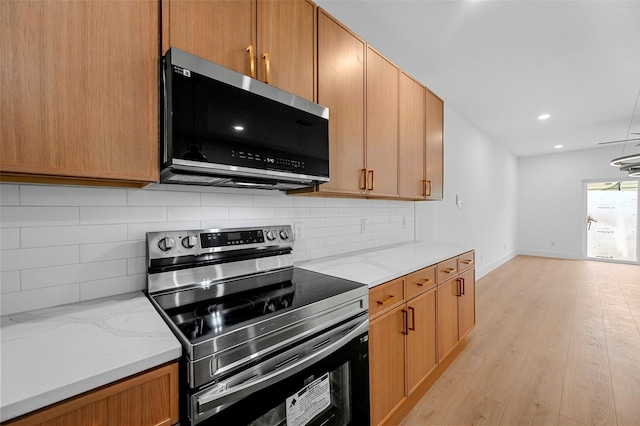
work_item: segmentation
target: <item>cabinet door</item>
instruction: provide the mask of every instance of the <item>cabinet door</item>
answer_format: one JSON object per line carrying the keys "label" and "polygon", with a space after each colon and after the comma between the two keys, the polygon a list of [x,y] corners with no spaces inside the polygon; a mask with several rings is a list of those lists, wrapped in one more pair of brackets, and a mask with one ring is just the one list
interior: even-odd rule
{"label": "cabinet door", "polygon": [[436,346],[436,290],[435,288],[413,299],[407,303],[408,317],[407,354],[407,372],[409,393],[410,395],[421,382],[437,365]]}
{"label": "cabinet door", "polygon": [[367,179],[367,193],[372,196],[397,197],[399,193],[398,186],[398,113],[399,85],[399,71],[397,67],[369,46],[367,52],[366,109],[366,167],[368,172]]}
{"label": "cabinet door", "polygon": [[459,292],[458,281],[454,278],[438,286],[437,292],[438,314],[438,354],[440,363],[445,358],[458,341],[459,332],[458,321],[458,297]]}
{"label": "cabinet door", "polygon": [[426,123],[426,171],[427,195],[426,199],[433,200],[439,200],[443,198],[443,161],[444,125],[444,106],[443,101],[428,90],[426,92],[426,112],[427,116]]}
{"label": "cabinet door", "polygon": [[3,47],[3,64],[0,68],[0,85],[3,91],[0,101],[1,172],[46,176],[145,182],[156,181],[158,177],[158,4],[154,1],[116,2],[102,1],[1,1],[0,6],[0,43]]}
{"label": "cabinet door", "polygon": [[[170,47],[175,47],[244,74],[251,75],[251,61],[247,49],[250,45],[256,48],[256,15],[255,0],[218,0],[214,1],[194,0],[163,0],[162,7],[162,54]],[[254,69],[258,66],[254,63]]]}
{"label": "cabinet door", "polygon": [[371,425],[377,425],[405,398],[405,318],[406,312],[403,305],[370,322],[369,340],[370,382],[371,408]]}
{"label": "cabinet door", "polygon": [[[259,66],[257,72],[258,78],[282,89],[312,101],[315,101],[316,13],[316,8],[314,4],[305,0],[259,0],[257,4],[258,18],[257,53]],[[268,54],[268,64],[265,55]]]}
{"label": "cabinet door", "polygon": [[342,194],[364,194],[362,170],[364,166],[365,71],[365,43],[321,9],[318,9],[318,103],[329,108],[330,182],[320,185],[319,191]]}
{"label": "cabinet door", "polygon": [[425,167],[425,124],[426,120],[425,109],[425,88],[403,72],[400,75],[400,111],[399,120],[400,186],[400,196],[404,198],[424,199],[426,194]]}
{"label": "cabinet door", "polygon": [[470,269],[459,275],[459,277],[462,281],[461,285],[462,295],[458,300],[459,318],[459,334],[460,338],[466,334],[475,325],[475,269]]}

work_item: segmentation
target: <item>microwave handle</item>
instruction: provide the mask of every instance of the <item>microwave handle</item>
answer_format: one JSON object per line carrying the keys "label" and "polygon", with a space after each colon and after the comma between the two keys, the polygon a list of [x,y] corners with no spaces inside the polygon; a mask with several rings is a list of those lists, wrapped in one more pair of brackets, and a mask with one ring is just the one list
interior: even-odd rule
{"label": "microwave handle", "polygon": [[362,322],[350,332],[331,345],[324,348],[282,369],[277,369],[254,381],[249,381],[221,393],[217,388],[198,396],[197,401],[199,412],[204,412],[211,408],[234,403],[257,391],[268,387],[285,379],[290,377],[329,356],[344,346],[355,337],[367,331],[369,326],[368,320]]}

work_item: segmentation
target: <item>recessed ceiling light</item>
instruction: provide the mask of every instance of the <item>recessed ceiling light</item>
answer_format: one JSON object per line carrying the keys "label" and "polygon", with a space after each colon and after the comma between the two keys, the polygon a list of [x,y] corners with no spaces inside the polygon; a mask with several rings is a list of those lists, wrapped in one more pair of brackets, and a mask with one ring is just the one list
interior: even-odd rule
{"label": "recessed ceiling light", "polygon": [[562,145],[555,145],[554,148],[557,149],[561,148],[564,146]]}
{"label": "recessed ceiling light", "polygon": [[232,127],[235,129],[233,130],[240,131],[244,130],[244,127],[239,125],[237,125]]}
{"label": "recessed ceiling light", "polygon": [[543,114],[537,117],[539,118],[537,119],[541,120],[545,120],[549,118],[550,118],[550,114]]}

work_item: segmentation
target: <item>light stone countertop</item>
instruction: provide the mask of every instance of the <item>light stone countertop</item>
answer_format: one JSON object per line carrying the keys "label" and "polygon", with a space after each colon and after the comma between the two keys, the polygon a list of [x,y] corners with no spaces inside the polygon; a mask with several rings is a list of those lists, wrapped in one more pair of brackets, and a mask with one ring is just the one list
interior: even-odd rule
{"label": "light stone countertop", "polygon": [[0,317],[1,365],[0,421],[4,421],[27,413],[179,358],[182,350],[180,343],[142,292],[136,292],[117,296],[9,315]]}
{"label": "light stone countertop", "polygon": [[296,267],[366,284],[370,288],[464,253],[474,249],[471,245],[453,243],[412,241],[412,242],[349,253],[296,263]]}

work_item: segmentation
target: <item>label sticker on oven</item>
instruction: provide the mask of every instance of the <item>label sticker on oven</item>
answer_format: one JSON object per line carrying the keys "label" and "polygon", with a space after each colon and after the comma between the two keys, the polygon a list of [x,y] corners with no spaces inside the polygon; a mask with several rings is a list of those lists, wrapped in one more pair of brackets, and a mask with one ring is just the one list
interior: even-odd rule
{"label": "label sticker on oven", "polygon": [[286,404],[287,426],[302,426],[306,425],[316,416],[331,405],[329,372],[301,389],[291,396],[286,399]]}

